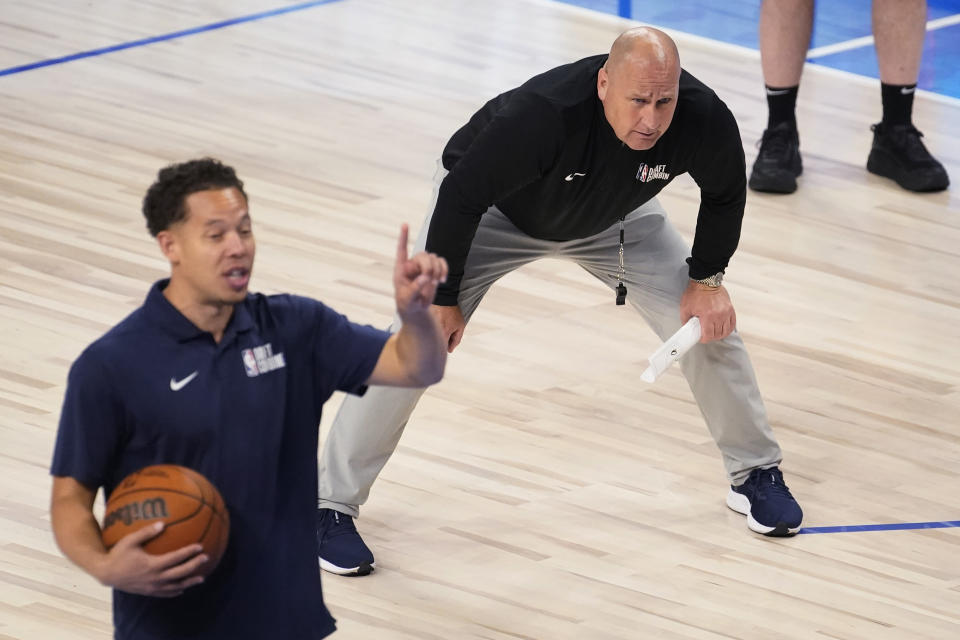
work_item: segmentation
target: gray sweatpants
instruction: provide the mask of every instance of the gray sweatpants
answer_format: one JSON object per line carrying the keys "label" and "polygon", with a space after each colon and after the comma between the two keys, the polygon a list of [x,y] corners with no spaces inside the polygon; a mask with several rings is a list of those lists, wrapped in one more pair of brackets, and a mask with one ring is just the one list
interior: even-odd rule
{"label": "gray sweatpants", "polygon": [[[735,332],[723,340],[695,346],[678,362],[721,453],[730,482],[741,484],[752,469],[780,464],[781,452],[769,426],[751,363],[739,334]],[[347,396],[329,431],[319,466],[319,505],[356,517],[374,481],[397,446],[405,425],[424,390],[373,386],[363,397]],[[611,288],[617,283],[610,275],[618,272],[619,223],[590,238],[562,242],[538,240],[521,232],[495,207],[491,207],[483,216],[468,255],[458,301],[463,317],[468,320],[491,285],[504,275],[541,257],[571,259]],[[625,217],[625,281],[629,301],[661,339],[666,339],[681,327],[679,304],[689,281],[686,259],[690,251],[655,198]],[[418,238],[415,251],[423,250],[439,185],[446,172],[440,167],[435,178],[434,199]],[[400,327],[395,317],[393,329]]]}

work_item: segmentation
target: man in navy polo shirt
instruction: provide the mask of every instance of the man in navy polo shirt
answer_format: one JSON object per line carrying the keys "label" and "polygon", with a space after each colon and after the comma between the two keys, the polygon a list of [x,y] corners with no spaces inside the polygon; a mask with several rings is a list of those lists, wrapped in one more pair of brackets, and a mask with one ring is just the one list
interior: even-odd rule
{"label": "man in navy polo shirt", "polygon": [[[353,323],[316,300],[289,295],[266,296],[247,292],[255,250],[246,194],[233,169],[209,158],[163,168],[145,197],[143,209],[149,229],[171,264],[171,277],[152,286],[143,305],[83,352],[71,368],[53,460],[52,523],[58,545],[67,557],[114,591],[115,638],[323,638],[336,628],[322,600],[315,531],[316,457],[321,406],[336,389],[361,395],[369,384],[420,387],[440,380],[446,359],[445,343],[429,311],[438,283],[446,279],[446,262],[427,252],[407,258],[407,226],[401,229],[394,275],[396,305],[404,327],[395,335]],[[146,554],[141,545],[161,532],[161,526],[146,527],[105,550],[92,509],[98,488],[108,494],[129,472],[157,463],[181,464],[199,471],[219,487],[231,515],[231,538],[220,566],[206,579],[192,575],[208,559],[196,544],[162,555]]]}

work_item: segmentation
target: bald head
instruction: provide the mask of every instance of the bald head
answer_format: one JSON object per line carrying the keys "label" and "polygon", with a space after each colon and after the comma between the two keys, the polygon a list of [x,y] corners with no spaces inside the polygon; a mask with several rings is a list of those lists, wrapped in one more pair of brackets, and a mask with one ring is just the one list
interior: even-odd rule
{"label": "bald head", "polygon": [[637,27],[622,33],[614,42],[605,65],[599,70],[597,84],[598,96],[602,103],[607,120],[617,137],[632,150],[644,150],[652,148],[670,125],[676,108],[681,70],[678,51],[675,42],[662,31],[647,27]]}
{"label": "bald head", "polygon": [[608,73],[613,73],[617,70],[640,67],[649,72],[655,73],[674,74],[679,78],[680,68],[679,53],[675,43],[666,33],[652,27],[637,27],[625,31],[614,41],[605,67]]}

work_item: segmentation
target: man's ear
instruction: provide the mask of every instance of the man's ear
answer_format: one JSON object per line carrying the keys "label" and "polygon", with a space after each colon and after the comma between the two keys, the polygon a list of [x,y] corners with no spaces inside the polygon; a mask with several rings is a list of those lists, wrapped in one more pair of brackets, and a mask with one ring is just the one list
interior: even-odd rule
{"label": "man's ear", "polygon": [[605,67],[601,67],[598,73],[597,84],[597,91],[599,99],[602,101],[604,100],[607,92],[609,81],[608,75]]}
{"label": "man's ear", "polygon": [[180,245],[175,234],[169,230],[163,230],[157,234],[156,239],[161,251],[171,264],[177,264],[180,259]]}

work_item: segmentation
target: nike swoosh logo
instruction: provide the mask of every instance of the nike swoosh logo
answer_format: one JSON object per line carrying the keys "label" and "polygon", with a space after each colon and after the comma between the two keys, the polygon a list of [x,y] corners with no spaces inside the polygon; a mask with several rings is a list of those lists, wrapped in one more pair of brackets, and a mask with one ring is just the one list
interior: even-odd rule
{"label": "nike swoosh logo", "polygon": [[563,179],[568,182],[573,181],[575,177],[582,177],[586,175],[586,173],[575,173],[577,172],[568,175]]}
{"label": "nike swoosh logo", "polygon": [[915,92],[915,87],[901,87],[899,92],[903,95],[907,95],[912,94]]}
{"label": "nike swoosh logo", "polygon": [[188,384],[198,375],[199,371],[195,371],[184,379],[178,381],[173,378],[170,379],[170,389],[173,391],[179,391]]}
{"label": "nike swoosh logo", "polygon": [[790,89],[777,90],[773,90],[767,89],[766,91],[766,95],[771,96],[775,96],[788,94],[790,91]]}

